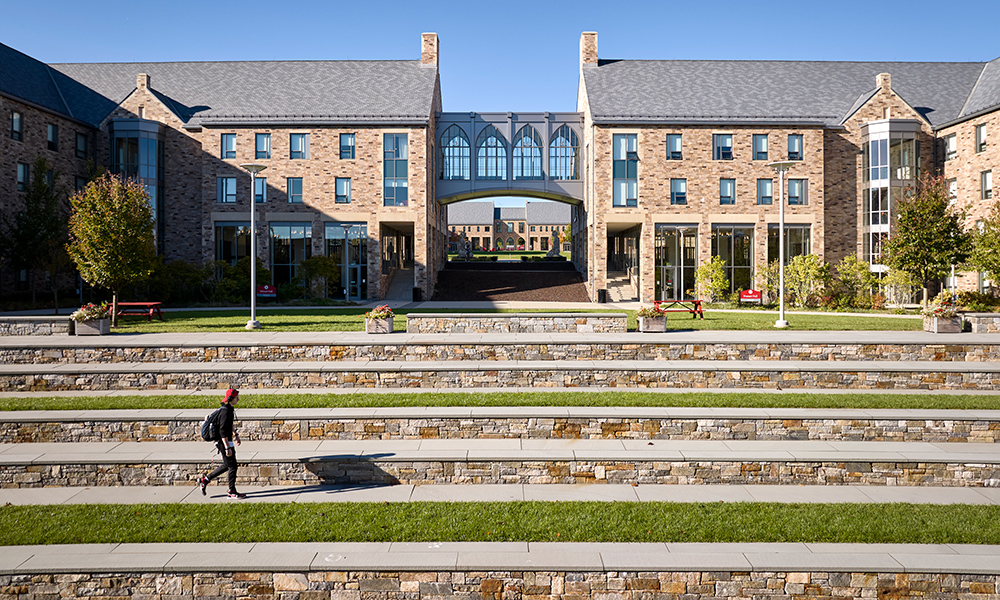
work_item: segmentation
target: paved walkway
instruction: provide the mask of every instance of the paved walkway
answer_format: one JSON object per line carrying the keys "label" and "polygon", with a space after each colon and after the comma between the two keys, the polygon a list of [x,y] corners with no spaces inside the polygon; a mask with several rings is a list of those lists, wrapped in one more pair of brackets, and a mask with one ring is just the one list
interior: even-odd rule
{"label": "paved walkway", "polygon": [[387,543],[262,543],[194,544],[170,543],[0,547],[0,574],[87,572],[100,573],[238,571],[438,571],[467,570],[486,571],[702,571],[745,572],[756,571],[900,573],[1000,574],[1000,546],[971,545],[751,543],[722,544],[644,543],[429,542]]}
{"label": "paved walkway", "polygon": [[[414,439],[397,440],[246,441],[238,448],[240,463],[312,462],[330,460],[352,460],[386,462],[433,461],[572,461],[637,460],[682,462],[691,461],[731,462],[735,461],[794,462],[891,462],[1000,464],[996,443],[964,443],[816,441],[702,440],[554,439]],[[147,463],[166,464],[212,461],[215,447],[205,442],[165,442],[52,442],[0,444],[0,464],[14,464]]]}

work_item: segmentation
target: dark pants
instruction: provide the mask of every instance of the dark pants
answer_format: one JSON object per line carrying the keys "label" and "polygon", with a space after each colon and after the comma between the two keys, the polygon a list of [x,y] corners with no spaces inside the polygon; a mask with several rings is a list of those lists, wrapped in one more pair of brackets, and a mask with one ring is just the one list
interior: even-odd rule
{"label": "dark pants", "polygon": [[234,447],[232,455],[227,455],[224,441],[218,441],[215,446],[221,453],[223,464],[207,476],[209,481],[213,480],[228,471],[228,488],[231,493],[236,491],[237,470],[238,466]]}

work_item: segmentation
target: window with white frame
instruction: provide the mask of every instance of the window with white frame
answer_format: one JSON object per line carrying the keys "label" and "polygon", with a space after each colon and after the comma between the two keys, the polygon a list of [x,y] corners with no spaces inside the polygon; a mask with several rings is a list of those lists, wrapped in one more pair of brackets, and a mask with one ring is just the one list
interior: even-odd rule
{"label": "window with white frame", "polygon": [[26,191],[29,183],[30,168],[28,164],[21,163],[17,163],[16,176],[16,185],[17,191],[22,192]]}
{"label": "window with white frame", "polygon": [[290,159],[309,159],[309,133],[292,133],[289,140],[290,144]]}
{"label": "window with white frame", "polygon": [[985,151],[987,145],[986,130],[986,124],[976,126],[975,131],[975,149],[976,153]]}
{"label": "window with white frame", "polygon": [[303,203],[303,179],[300,177],[289,177],[287,180],[287,198],[289,203]]}
{"label": "window with white frame", "polygon": [[254,194],[256,203],[265,203],[266,199],[267,181],[266,177],[257,176],[254,180],[255,189]]}
{"label": "window with white frame", "polygon": [[388,133],[384,135],[383,176],[383,206],[408,206],[408,139],[407,134],[394,134]]}
{"label": "window with white frame", "polygon": [[712,156],[713,160],[733,160],[733,147],[732,134],[713,134],[712,138],[713,142],[713,154]]}
{"label": "window with white frame", "polygon": [[731,178],[722,178],[720,181],[719,195],[720,205],[735,205],[735,184],[736,180]]}
{"label": "window with white frame", "polygon": [[944,160],[954,160],[957,156],[957,138],[956,133],[943,137],[943,144]]}
{"label": "window with white frame", "polygon": [[340,147],[340,159],[355,159],[355,134],[351,133],[343,133],[339,135]]}
{"label": "window with white frame", "polygon": [[217,177],[217,202],[222,203],[236,203],[236,177]]}
{"label": "window with white frame", "polygon": [[220,150],[220,155],[222,159],[236,159],[236,133],[221,133]]}
{"label": "window with white frame", "polygon": [[255,134],[255,159],[269,159],[271,156],[271,138],[270,134],[264,133],[264,134]]}
{"label": "window with white frame", "polygon": [[637,166],[638,162],[637,145],[637,134],[615,134],[613,140],[613,206],[637,206]]}
{"label": "window with white frame", "polygon": [[957,200],[957,178],[952,178],[947,180],[946,179],[946,183],[948,192],[949,206],[953,205]]}
{"label": "window with white frame", "polygon": [[992,170],[988,170],[981,173],[981,197],[984,201],[992,198]]}
{"label": "window with white frame", "polygon": [[773,179],[757,179],[757,205],[771,205],[773,202]]}
{"label": "window with white frame", "polygon": [[667,160],[682,160],[682,134],[667,134],[667,147],[666,156]]}
{"label": "window with white frame", "polygon": [[763,161],[768,160],[768,136],[765,134],[754,134],[752,138],[753,150],[753,160],[759,160]]}
{"label": "window with white frame", "polygon": [[808,183],[806,179],[788,179],[788,205],[807,205],[807,191]]}
{"label": "window with white frame", "polygon": [[336,178],[335,185],[335,202],[338,204],[349,204],[351,201],[351,178]]}
{"label": "window with white frame", "polygon": [[671,205],[686,205],[687,203],[686,179],[671,179],[670,183],[671,195]]}
{"label": "window with white frame", "polygon": [[11,129],[10,134],[12,139],[19,141],[23,141],[23,114],[17,111],[12,111],[11,122]]}
{"label": "window with white frame", "polygon": [[788,160],[803,160],[803,134],[788,134]]}

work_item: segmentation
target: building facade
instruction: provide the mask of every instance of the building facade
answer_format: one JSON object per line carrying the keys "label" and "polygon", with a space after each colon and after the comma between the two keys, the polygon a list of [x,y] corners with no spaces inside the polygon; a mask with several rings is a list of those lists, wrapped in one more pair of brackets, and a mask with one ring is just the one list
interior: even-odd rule
{"label": "building facade", "polygon": [[[600,60],[596,33],[584,32],[580,40],[580,73],[576,113],[442,113],[437,34],[422,34],[419,60],[64,64],[47,65],[0,44],[0,115],[7,127],[0,139],[0,211],[18,210],[36,158],[45,157],[70,187],[82,185],[92,164],[141,179],[155,208],[159,252],[168,260],[233,262],[255,253],[278,285],[294,280],[298,263],[309,256],[328,255],[344,265],[341,280],[330,287],[332,297],[353,300],[384,299],[392,278],[404,278],[430,298],[453,233],[462,232],[475,248],[547,250],[553,227],[567,228],[573,259],[595,301],[612,273],[625,273],[641,301],[689,298],[694,292],[694,269],[717,255],[724,259],[732,291],[755,287],[759,268],[777,258],[782,238],[787,258],[810,253],[833,265],[852,253],[882,272],[881,244],[892,232],[896,203],[923,172],[945,176],[958,202],[968,208],[969,228],[986,218],[993,204],[993,174],[1000,162],[1000,59],[984,63]],[[542,202],[529,202],[521,212],[449,210],[474,206],[463,201],[497,196],[553,200],[570,216],[543,223]],[[959,286],[973,290],[989,284],[977,273],[961,276]],[[250,250],[250,206],[256,211],[258,248]],[[264,165],[254,190],[244,164]],[[790,162],[785,180],[776,175],[773,162]],[[784,203],[786,230],[778,235],[779,203]]]}

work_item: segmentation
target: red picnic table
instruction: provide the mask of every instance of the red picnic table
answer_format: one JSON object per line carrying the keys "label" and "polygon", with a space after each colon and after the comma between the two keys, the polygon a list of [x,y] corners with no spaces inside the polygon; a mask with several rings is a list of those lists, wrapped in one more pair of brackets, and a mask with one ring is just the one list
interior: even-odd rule
{"label": "red picnic table", "polygon": [[162,302],[119,302],[117,316],[134,315],[145,315],[150,322],[155,314],[162,322],[164,319],[160,307]]}
{"label": "red picnic table", "polygon": [[662,312],[688,312],[692,314],[692,318],[699,318],[704,319],[701,300],[667,300],[653,301],[656,308]]}

